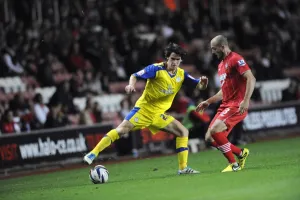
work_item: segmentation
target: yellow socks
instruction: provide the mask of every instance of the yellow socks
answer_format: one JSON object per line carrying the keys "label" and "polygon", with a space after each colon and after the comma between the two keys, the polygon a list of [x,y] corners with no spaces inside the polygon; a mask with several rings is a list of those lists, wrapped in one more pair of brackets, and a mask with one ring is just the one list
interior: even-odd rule
{"label": "yellow socks", "polygon": [[[176,140],[176,151],[178,155],[178,157],[179,169],[181,170],[187,167],[188,153],[188,137],[177,137]],[[115,128],[113,129],[107,133],[106,136],[105,135],[91,152],[92,154],[93,152],[96,156],[107,147],[112,144],[115,140],[119,139],[119,135]]]}
{"label": "yellow socks", "polygon": [[187,167],[188,154],[188,137],[177,137],[176,140],[176,151],[178,155],[178,159],[179,167],[180,170],[185,169],[183,168]]}
{"label": "yellow socks", "polygon": [[115,130],[117,129],[113,129],[107,133],[100,141],[96,146],[91,152],[95,154],[97,157],[99,153],[99,152],[103,151],[105,148],[112,144],[115,140],[119,139],[119,135],[117,131]]}

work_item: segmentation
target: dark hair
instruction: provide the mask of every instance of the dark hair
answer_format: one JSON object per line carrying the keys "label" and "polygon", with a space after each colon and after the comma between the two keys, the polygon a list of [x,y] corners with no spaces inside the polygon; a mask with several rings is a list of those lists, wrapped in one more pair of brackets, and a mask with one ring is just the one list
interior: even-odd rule
{"label": "dark hair", "polygon": [[170,53],[174,53],[180,55],[182,57],[186,55],[187,53],[184,49],[177,44],[173,43],[169,43],[167,47],[165,49],[165,57],[167,58],[172,54]]}

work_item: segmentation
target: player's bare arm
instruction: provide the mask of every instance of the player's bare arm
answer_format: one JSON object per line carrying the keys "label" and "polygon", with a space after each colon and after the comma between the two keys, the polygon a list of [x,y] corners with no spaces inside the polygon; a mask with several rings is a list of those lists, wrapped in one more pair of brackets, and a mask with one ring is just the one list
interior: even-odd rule
{"label": "player's bare arm", "polygon": [[245,95],[243,100],[240,104],[239,108],[239,112],[242,114],[246,111],[248,110],[250,99],[254,90],[255,85],[256,81],[256,80],[251,70],[247,70],[242,76],[246,79],[246,88]]}
{"label": "player's bare arm", "polygon": [[135,88],[135,86],[137,79],[134,75],[131,75],[130,78],[129,83],[125,88],[126,93],[129,94],[136,91]]}
{"label": "player's bare arm", "polygon": [[217,92],[216,94],[205,101],[202,102],[197,106],[196,111],[198,112],[202,112],[211,104],[219,101],[222,100],[223,96],[222,90],[219,90],[218,94]]}
{"label": "player's bare arm", "polygon": [[213,96],[206,100],[209,104],[215,103],[221,100],[222,100],[223,96],[222,90],[219,90],[218,93],[217,93]]}

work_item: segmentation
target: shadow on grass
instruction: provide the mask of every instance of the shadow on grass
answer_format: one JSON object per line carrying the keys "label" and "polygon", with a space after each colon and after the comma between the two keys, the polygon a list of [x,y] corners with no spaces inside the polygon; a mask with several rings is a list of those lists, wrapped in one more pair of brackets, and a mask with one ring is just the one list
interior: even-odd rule
{"label": "shadow on grass", "polygon": [[152,180],[165,179],[167,178],[178,177],[179,175],[172,173],[173,174],[161,175],[155,175],[152,177],[140,177],[128,178],[120,180],[110,181],[109,184],[119,183],[124,182],[139,181]]}
{"label": "shadow on grass", "polygon": [[179,175],[175,173],[168,174],[162,175],[153,175],[153,177],[142,177],[138,178],[138,177],[126,179],[112,181],[108,183],[116,183],[132,181],[136,181],[151,180],[163,179],[170,178],[177,178],[191,176],[189,177],[197,176],[212,175],[210,174],[220,173],[220,171],[212,170],[207,170],[203,171],[200,171],[200,174],[185,174]]}

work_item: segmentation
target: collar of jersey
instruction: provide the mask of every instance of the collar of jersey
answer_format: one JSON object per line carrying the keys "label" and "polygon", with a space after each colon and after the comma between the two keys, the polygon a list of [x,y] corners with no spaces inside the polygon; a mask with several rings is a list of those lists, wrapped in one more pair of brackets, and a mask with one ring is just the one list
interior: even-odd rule
{"label": "collar of jersey", "polygon": [[173,75],[168,72],[165,66],[163,66],[163,68],[168,74],[171,78],[175,77],[177,73],[178,69],[177,67],[175,74]]}
{"label": "collar of jersey", "polygon": [[223,61],[229,57],[232,53],[232,51],[230,51],[230,53],[221,61]]}

